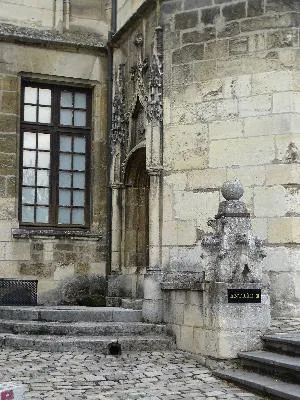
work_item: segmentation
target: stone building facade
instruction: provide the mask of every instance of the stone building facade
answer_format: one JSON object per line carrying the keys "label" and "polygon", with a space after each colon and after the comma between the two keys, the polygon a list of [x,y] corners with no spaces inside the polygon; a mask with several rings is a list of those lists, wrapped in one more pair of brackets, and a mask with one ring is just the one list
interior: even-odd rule
{"label": "stone building facade", "polygon": [[[299,247],[297,238],[299,229],[298,205],[299,147],[297,126],[298,110],[297,102],[298,62],[299,4],[295,1],[267,0],[229,1],[173,0],[158,3],[144,2],[135,7],[129,2],[120,2],[117,17],[117,32],[114,38],[115,89],[123,95],[122,144],[125,131],[129,142],[134,119],[134,109],[137,97],[145,109],[144,125],[146,156],[146,168],[149,174],[150,210],[154,215],[149,221],[149,265],[155,269],[197,272],[201,271],[202,237],[211,230],[207,225],[207,219],[215,214],[220,200],[219,187],[228,179],[238,178],[245,185],[245,200],[251,215],[254,232],[265,242],[267,255],[264,261],[265,280],[270,282],[273,315],[297,315],[299,311]],[[126,205],[116,198],[113,226],[112,270],[126,266],[126,244],[123,237],[126,233]],[[163,120],[147,116],[147,108],[152,106],[152,95],[157,89],[163,97]],[[163,61],[163,90],[152,87],[151,71],[153,58],[160,69]],[[122,174],[112,174],[113,192],[120,193],[123,200],[127,189],[123,187]],[[121,172],[131,150],[130,144],[126,154],[116,164]],[[123,288],[132,284],[125,277],[128,271],[122,275]],[[139,84],[143,77],[142,90]]]}
{"label": "stone building facade", "polygon": [[[1,202],[1,239],[0,273],[2,278],[38,279],[38,299],[39,303],[74,302],[81,290],[86,300],[95,294],[87,286],[101,283],[105,292],[106,258],[106,188],[107,160],[106,156],[107,128],[107,57],[106,47],[110,9],[110,4],[102,1],[89,1],[84,4],[80,1],[23,1],[2,0],[0,4],[1,91],[0,116],[1,144],[0,148]],[[87,117],[86,124],[88,128],[85,132],[90,161],[85,179],[89,179],[89,189],[82,205],[89,208],[89,230],[81,229],[82,220],[74,227],[38,214],[48,207],[50,215],[65,200],[53,199],[53,193],[59,182],[52,182],[59,173],[54,167],[54,136],[54,129],[58,138],[61,127],[67,135],[60,140],[69,140],[68,131],[72,123],[54,127],[59,111],[53,92],[62,88],[67,96],[85,90],[92,94],[91,103],[92,114]],[[39,110],[51,113],[51,117],[43,119],[41,111],[37,120],[25,112],[37,109],[36,105],[26,106],[26,102],[36,103],[36,91],[40,86],[39,95],[51,93],[51,100],[43,100],[49,107],[39,106]],[[50,166],[46,165],[49,152],[38,152],[43,145],[29,143],[30,137],[37,134],[46,139],[51,136],[51,155]],[[82,140],[76,133],[78,123],[74,121],[74,145]],[[31,171],[38,181],[31,183],[27,180]],[[21,135],[23,125],[30,132]],[[77,190],[78,197],[82,196],[83,191]],[[34,207],[36,221],[32,220]],[[31,204],[22,208],[21,203]],[[97,298],[93,300],[101,303],[101,298]],[[67,158],[69,153],[63,153]]]}
{"label": "stone building facade", "polygon": [[[123,299],[143,299],[144,319],[169,322],[176,334],[179,348],[195,351],[199,344],[200,306],[203,302],[203,291],[173,285],[172,291],[166,291],[168,278],[175,282],[195,280],[206,282],[208,254],[203,242],[213,229],[206,222],[216,215],[222,196],[219,189],[225,181],[237,178],[244,184],[244,200],[252,221],[253,233],[263,241],[266,255],[262,262],[263,274],[261,285],[269,292],[272,316],[300,316],[300,213],[299,207],[300,148],[299,121],[300,99],[299,48],[300,4],[295,0],[151,0],[85,1],[75,0],[47,2],[1,0],[1,64],[1,133],[1,208],[1,254],[0,268],[1,278],[38,279],[39,302],[74,302],[74,291],[95,302],[106,295],[108,305],[119,305]],[[22,95],[27,84],[75,93],[88,89],[91,94],[90,144],[86,178],[89,182],[84,203],[89,220],[85,224],[59,223],[59,194],[53,194],[50,206],[53,210],[52,225],[28,224],[21,221],[20,169],[25,168],[20,153],[24,142],[21,132],[25,122],[22,109],[25,105]],[[53,181],[53,192],[66,189]],[[65,129],[58,121],[55,132]],[[73,104],[72,112],[83,112]],[[38,208],[37,197],[32,207]]]}

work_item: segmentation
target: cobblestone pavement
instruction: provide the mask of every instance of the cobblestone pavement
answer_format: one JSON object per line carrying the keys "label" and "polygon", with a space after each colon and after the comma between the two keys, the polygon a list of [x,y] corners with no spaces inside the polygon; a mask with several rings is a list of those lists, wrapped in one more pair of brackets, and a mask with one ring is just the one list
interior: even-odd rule
{"label": "cobblestone pavement", "polygon": [[27,388],[25,399],[62,400],[70,399],[75,400],[85,399],[90,400],[136,400],[141,399],[145,400],[210,399],[230,399],[257,400],[262,398],[212,376],[211,372],[185,353],[180,351],[171,352],[131,353],[116,357],[84,352],[62,353],[52,353],[23,350],[1,349],[0,358],[0,382],[13,381],[25,384]]}

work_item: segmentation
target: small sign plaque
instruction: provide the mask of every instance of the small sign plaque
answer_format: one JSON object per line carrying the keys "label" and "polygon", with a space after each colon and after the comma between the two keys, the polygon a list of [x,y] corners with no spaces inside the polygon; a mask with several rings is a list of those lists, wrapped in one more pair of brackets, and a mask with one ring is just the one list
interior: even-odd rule
{"label": "small sign plaque", "polygon": [[261,303],[261,289],[228,289],[228,303]]}

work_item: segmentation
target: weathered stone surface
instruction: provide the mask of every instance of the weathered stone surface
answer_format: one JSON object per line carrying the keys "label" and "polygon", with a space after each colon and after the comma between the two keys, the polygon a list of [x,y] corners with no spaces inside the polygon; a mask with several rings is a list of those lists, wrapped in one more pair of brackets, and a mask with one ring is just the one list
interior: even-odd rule
{"label": "weathered stone surface", "polygon": [[0,176],[0,195],[1,197],[5,197],[6,193],[6,178],[2,176]]}
{"label": "weathered stone surface", "polygon": [[217,40],[219,41],[207,43],[205,47],[205,51],[204,58],[207,59],[217,59],[225,57],[229,56],[228,55],[228,41],[226,40]]}
{"label": "weathered stone surface", "polygon": [[230,169],[227,174],[227,178],[231,180],[232,179],[237,178],[242,182],[243,182],[245,186],[263,186],[265,182],[266,178],[265,166],[250,166],[248,167],[238,167]]}
{"label": "weathered stone surface", "polygon": [[182,6],[181,1],[171,1],[167,2],[164,2],[161,7],[161,9],[162,13],[167,14],[172,14],[176,11],[180,11],[182,8]]}
{"label": "weathered stone surface", "polygon": [[294,218],[288,217],[276,217],[269,219],[268,224],[268,242],[276,244],[277,243],[300,243],[299,226],[299,217]]}
{"label": "weathered stone surface", "polygon": [[187,9],[192,9],[204,7],[212,5],[212,0],[184,0],[184,8]]}
{"label": "weathered stone surface", "polygon": [[274,186],[266,188],[256,188],[254,192],[254,212],[256,216],[261,217],[277,217],[284,216],[288,210],[286,202],[286,190],[281,186]]}
{"label": "weathered stone surface", "polygon": [[0,93],[0,104],[1,112],[6,113],[13,114],[17,114],[18,108],[18,99],[17,92],[11,91],[3,91],[1,92]]}
{"label": "weathered stone surface", "polygon": [[297,11],[299,11],[300,9],[300,5],[298,1],[296,0],[268,0],[266,4],[266,11],[275,12]]}
{"label": "weathered stone surface", "polygon": [[244,192],[243,186],[239,180],[235,179],[236,180],[228,181],[224,182],[221,188],[221,192],[225,200],[239,200],[243,196]]}
{"label": "weathered stone surface", "polygon": [[229,42],[229,54],[234,55],[240,54],[244,54],[248,53],[249,50],[248,39],[247,37],[240,37],[242,38],[235,39],[231,39]]}
{"label": "weathered stone surface", "polygon": [[8,154],[4,153],[0,153],[0,173],[3,175],[13,175],[16,164],[15,155]]}
{"label": "weathered stone surface", "polygon": [[18,27],[14,25],[8,24],[1,24],[0,37],[4,40],[13,37],[17,40],[26,43],[29,39],[34,43],[46,43],[58,46],[76,46],[92,48],[104,48],[103,37],[96,33],[82,32],[79,34],[75,34],[71,32],[66,32],[63,34],[53,31],[36,29],[31,27]]}
{"label": "weathered stone surface", "polygon": [[53,267],[51,267],[51,264],[35,263],[21,263],[20,266],[20,274],[22,275],[26,275],[35,276],[39,278],[51,278],[53,271]]}
{"label": "weathered stone surface", "polygon": [[227,23],[226,25],[221,25],[217,26],[217,37],[220,38],[225,37],[229,37],[237,35],[240,33],[240,27],[239,23],[234,21],[234,22]]}
{"label": "weathered stone surface", "polygon": [[17,119],[15,115],[1,114],[0,115],[0,132],[16,132],[17,128]]}
{"label": "weathered stone surface", "polygon": [[201,21],[206,25],[210,24],[214,24],[216,20],[216,18],[220,16],[220,8],[218,7],[214,7],[210,8],[204,9],[201,11]]}
{"label": "weathered stone surface", "polygon": [[184,32],[182,36],[182,42],[185,43],[196,43],[214,39],[216,36],[216,29],[213,27],[205,27],[203,31],[199,31],[197,30],[188,32]]}
{"label": "weathered stone surface", "polygon": [[199,82],[205,81],[211,79],[215,79],[216,75],[216,61],[214,60],[206,60],[202,62],[198,62],[194,63],[194,81]]}
{"label": "weathered stone surface", "polygon": [[201,188],[205,189],[210,188],[219,188],[226,179],[226,171],[225,167],[220,169],[210,169],[194,171],[189,172],[187,180],[188,189],[192,189],[192,190]]}
{"label": "weathered stone surface", "polygon": [[222,13],[225,18],[226,21],[229,21],[244,18],[246,17],[246,4],[245,2],[241,2],[241,3],[232,4],[227,6],[224,6],[222,10]]}
{"label": "weathered stone surface", "polygon": [[252,0],[248,1],[247,13],[247,17],[254,17],[260,15],[262,15],[264,12],[264,2],[261,0]]}
{"label": "weathered stone surface", "polygon": [[224,139],[229,138],[242,137],[243,135],[243,123],[241,120],[237,119],[229,119],[229,120],[213,122],[209,124],[209,135],[210,139]]}
{"label": "weathered stone surface", "polygon": [[15,134],[0,134],[0,146],[1,152],[6,153],[16,153],[17,148],[16,141],[17,139]]}
{"label": "weathered stone surface", "polygon": [[[259,137],[255,138],[235,139],[220,140],[211,142],[209,161],[211,168],[238,165],[244,166],[252,164],[257,165],[265,164],[275,159],[275,151],[272,138],[264,138]],[[222,161],[220,157],[222,154]]]}
{"label": "weathered stone surface", "polygon": [[298,38],[297,36],[298,32],[296,29],[290,30],[292,29],[283,29],[285,30],[281,30],[272,32],[268,32],[266,40],[266,49],[280,48],[297,47],[298,43]]}
{"label": "weathered stone surface", "polygon": [[241,28],[242,32],[247,31],[251,31],[263,29],[269,29],[281,27],[295,27],[299,25],[299,15],[296,13],[289,13],[279,17],[275,15],[265,15],[248,19],[241,22]]}
{"label": "weathered stone surface", "polygon": [[[175,66],[172,69],[172,81],[174,85],[180,85],[189,83],[193,78],[193,69],[191,65],[189,64],[181,64],[183,65]],[[180,91],[182,91],[182,87],[180,87]]]}
{"label": "weathered stone surface", "polygon": [[173,64],[181,64],[197,60],[201,60],[203,59],[204,51],[204,45],[202,44],[191,44],[189,45],[183,46],[182,48],[174,51],[172,56]]}
{"label": "weathered stone surface", "polygon": [[178,30],[182,30],[191,28],[195,27],[198,23],[198,12],[196,11],[190,11],[188,12],[183,12],[175,15],[175,29]]}
{"label": "weathered stone surface", "polygon": [[18,78],[15,76],[0,74],[0,89],[3,90],[12,91],[16,91],[18,88]]}

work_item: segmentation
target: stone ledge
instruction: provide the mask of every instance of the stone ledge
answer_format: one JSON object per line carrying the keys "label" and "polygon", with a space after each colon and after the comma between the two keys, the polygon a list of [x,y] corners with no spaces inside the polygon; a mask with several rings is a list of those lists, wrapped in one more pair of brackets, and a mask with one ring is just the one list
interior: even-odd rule
{"label": "stone ledge", "polygon": [[78,48],[84,48],[97,50],[101,50],[106,53],[106,46],[101,35],[93,33],[85,33],[81,32],[75,33],[67,32],[61,33],[53,31],[42,31],[37,29],[26,27],[21,27],[10,24],[6,24],[0,23],[0,40],[8,42],[35,44],[48,45],[57,47],[68,46]]}
{"label": "stone ledge", "polygon": [[46,229],[18,228],[14,228],[11,230],[13,238],[18,239],[41,238],[69,238],[81,240],[98,241],[102,239],[102,234],[94,233],[90,231],[81,230],[61,229]]}
{"label": "stone ledge", "polygon": [[171,273],[164,275],[164,279],[161,283],[161,290],[187,290],[204,291],[204,278],[203,273],[182,273]]}

